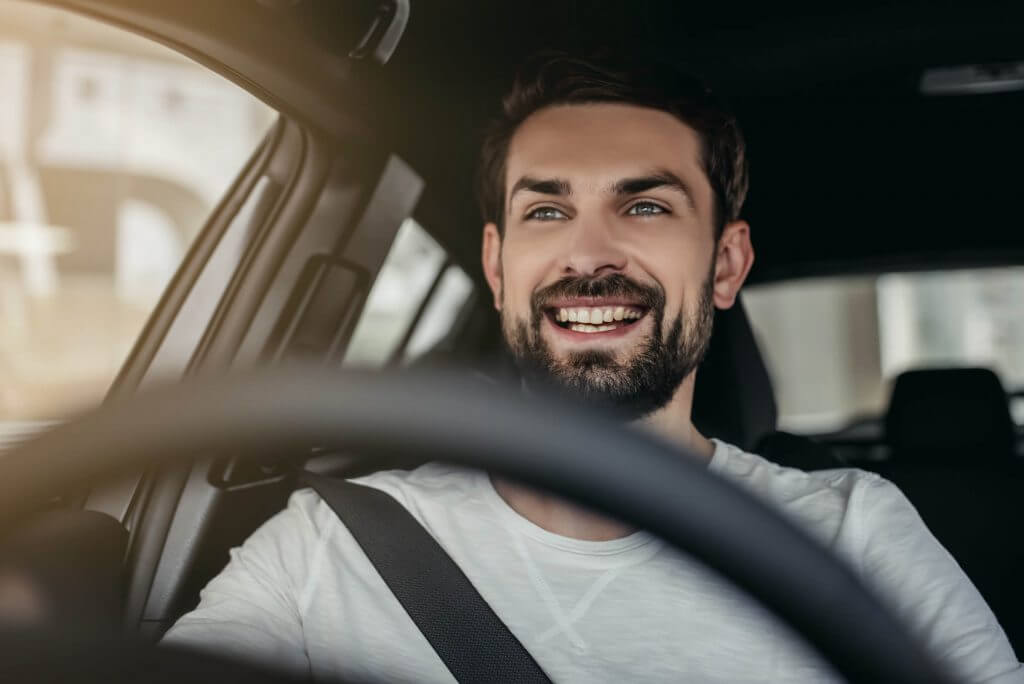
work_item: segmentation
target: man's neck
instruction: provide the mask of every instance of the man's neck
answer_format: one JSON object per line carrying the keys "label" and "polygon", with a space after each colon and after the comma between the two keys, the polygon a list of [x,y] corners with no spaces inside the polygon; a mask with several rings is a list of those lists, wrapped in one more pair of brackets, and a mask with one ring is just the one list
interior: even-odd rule
{"label": "man's neck", "polygon": [[[590,541],[606,541],[623,537],[635,531],[631,526],[586,509],[557,497],[492,475],[495,489],[508,505],[520,515],[547,531],[567,537]],[[694,428],[690,418],[694,375],[691,374],[678,389],[671,402],[657,412],[638,421],[635,425],[677,445],[699,458],[707,465],[714,454],[714,445]]]}

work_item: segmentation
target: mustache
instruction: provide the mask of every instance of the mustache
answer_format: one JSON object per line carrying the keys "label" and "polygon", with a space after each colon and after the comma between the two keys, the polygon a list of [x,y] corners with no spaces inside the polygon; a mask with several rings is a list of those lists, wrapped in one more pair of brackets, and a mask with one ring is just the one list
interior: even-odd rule
{"label": "mustache", "polygon": [[531,298],[531,307],[535,315],[543,311],[554,299],[581,297],[618,297],[627,298],[646,308],[658,311],[664,306],[664,290],[659,286],[642,284],[622,274],[614,274],[607,276],[601,276],[592,278],[566,277],[536,291]]}

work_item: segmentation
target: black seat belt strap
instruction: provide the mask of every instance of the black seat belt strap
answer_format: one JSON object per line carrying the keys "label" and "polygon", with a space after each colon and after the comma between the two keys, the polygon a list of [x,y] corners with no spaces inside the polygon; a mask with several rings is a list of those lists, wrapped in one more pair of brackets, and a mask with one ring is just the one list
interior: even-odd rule
{"label": "black seat belt strap", "polygon": [[322,498],[346,526],[387,585],[458,682],[465,684],[481,682],[551,682],[522,644],[493,611],[459,567],[428,532],[396,499],[377,489],[322,475],[304,473],[303,478]]}

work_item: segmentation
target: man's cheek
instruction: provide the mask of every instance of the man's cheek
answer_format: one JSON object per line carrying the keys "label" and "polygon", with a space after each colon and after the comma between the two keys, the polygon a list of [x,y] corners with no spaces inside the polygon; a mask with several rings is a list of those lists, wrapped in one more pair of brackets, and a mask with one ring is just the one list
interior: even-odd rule
{"label": "man's cheek", "polygon": [[515,307],[509,306],[505,306],[500,312],[500,316],[503,329],[508,333],[516,332],[521,328],[525,328],[528,332],[531,326],[529,314],[518,311]]}

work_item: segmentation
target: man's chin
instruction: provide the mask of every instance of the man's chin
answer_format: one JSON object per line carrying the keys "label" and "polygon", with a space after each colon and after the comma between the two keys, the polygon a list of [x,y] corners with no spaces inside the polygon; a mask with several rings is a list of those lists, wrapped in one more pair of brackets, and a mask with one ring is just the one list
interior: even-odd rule
{"label": "man's chin", "polygon": [[595,347],[587,349],[577,349],[561,354],[552,356],[547,371],[559,381],[569,381],[575,386],[580,385],[597,388],[617,379],[627,382],[628,370],[632,356],[621,357],[612,350]]}
{"label": "man's chin", "polygon": [[633,386],[630,377],[630,369],[628,364],[619,363],[614,356],[604,349],[574,350],[563,359],[549,358],[547,367],[534,369],[529,384],[561,395],[571,400],[604,406],[614,406],[623,399],[619,395],[623,389]]}

